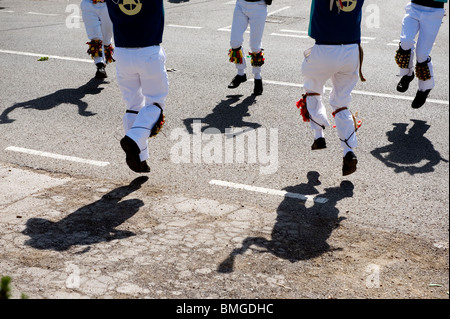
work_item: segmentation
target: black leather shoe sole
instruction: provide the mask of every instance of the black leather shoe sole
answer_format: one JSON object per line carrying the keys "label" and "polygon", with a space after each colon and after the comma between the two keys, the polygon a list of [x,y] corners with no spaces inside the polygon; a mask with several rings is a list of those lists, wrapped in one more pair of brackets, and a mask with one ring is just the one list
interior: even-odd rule
{"label": "black leather shoe sole", "polygon": [[140,150],[138,146],[132,139],[127,136],[121,139],[120,144],[122,148],[126,154],[126,162],[130,169],[138,173],[145,173],[150,172],[150,168],[145,161],[140,162],[140,156],[139,158]]}
{"label": "black leather shoe sole", "polygon": [[246,82],[247,80],[247,78],[245,74],[243,75],[236,75],[228,86],[228,88],[232,89],[236,88],[242,83]]}
{"label": "black leather shoe sole", "polygon": [[97,63],[96,66],[97,66],[97,70],[95,76],[96,79],[103,79],[107,78],[107,74],[105,68],[105,64],[101,63]]}
{"label": "black leather shoe sole", "polygon": [[403,76],[399,82],[397,86],[397,91],[403,93],[407,91],[411,82],[414,78],[415,76],[414,71],[411,76]]}
{"label": "black leather shoe sole", "polygon": [[326,147],[326,142],[324,138],[319,138],[315,140],[311,147],[312,150],[316,150],[325,149]]}
{"label": "black leather shoe sole", "polygon": [[262,79],[255,79],[254,82],[254,89],[253,94],[256,95],[262,95],[263,91],[263,86]]}
{"label": "black leather shoe sole", "polygon": [[96,75],[95,73],[95,78],[98,79],[103,79],[107,78],[107,75],[105,71],[103,70],[97,70]]}
{"label": "black leather shoe sole", "polygon": [[416,95],[411,105],[413,107],[411,108],[417,109],[423,106],[425,103],[431,90],[428,90],[424,91],[417,91]]}
{"label": "black leather shoe sole", "polygon": [[357,168],[357,163],[358,161],[354,153],[352,152],[348,152],[345,156],[343,160],[343,169],[342,167],[343,176],[346,176],[351,174],[355,172]]}

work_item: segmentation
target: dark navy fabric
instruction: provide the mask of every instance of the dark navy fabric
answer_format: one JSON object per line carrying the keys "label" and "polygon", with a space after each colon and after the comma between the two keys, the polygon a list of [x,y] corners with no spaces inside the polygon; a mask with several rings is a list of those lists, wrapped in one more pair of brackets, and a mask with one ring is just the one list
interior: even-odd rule
{"label": "dark navy fabric", "polygon": [[448,0],[412,0],[411,2],[419,5],[436,8],[444,8],[444,3],[448,2],[446,1]]}
{"label": "dark navy fabric", "polygon": [[341,1],[345,6],[343,9],[339,10],[339,0],[333,1],[333,6],[330,12],[330,0],[312,0],[309,30],[309,36],[316,40],[316,44],[353,44],[361,42],[361,27],[363,0]]}
{"label": "dark navy fabric", "polygon": [[113,23],[114,41],[116,47],[127,47],[132,48],[158,45],[162,43],[164,28],[164,11],[163,0],[106,0],[110,17]]}

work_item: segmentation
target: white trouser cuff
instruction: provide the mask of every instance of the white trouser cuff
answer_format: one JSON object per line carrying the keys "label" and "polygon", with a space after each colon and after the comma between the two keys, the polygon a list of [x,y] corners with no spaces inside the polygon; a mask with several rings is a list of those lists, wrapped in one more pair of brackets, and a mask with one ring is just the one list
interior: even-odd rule
{"label": "white trouser cuff", "polygon": [[[126,135],[135,141],[141,151],[140,157],[141,161],[145,160],[149,158],[148,143],[149,136],[151,131],[156,124],[160,117],[161,109],[155,105],[150,105],[142,108],[137,115],[134,122],[132,126],[126,133]],[[132,114],[131,112],[126,114]],[[133,117],[127,117],[128,119]]]}
{"label": "white trouser cuff", "polygon": [[357,139],[355,130],[355,126],[352,114],[348,109],[338,112],[335,116],[335,121],[336,127],[338,134],[338,136],[341,141],[341,146],[345,149],[349,147],[353,149],[357,147]]}
{"label": "white trouser cuff", "polygon": [[310,117],[310,127],[315,130],[318,129],[323,129],[323,127],[329,127],[330,125],[326,112],[326,109],[322,102],[322,96],[307,96],[306,99],[307,107]]}

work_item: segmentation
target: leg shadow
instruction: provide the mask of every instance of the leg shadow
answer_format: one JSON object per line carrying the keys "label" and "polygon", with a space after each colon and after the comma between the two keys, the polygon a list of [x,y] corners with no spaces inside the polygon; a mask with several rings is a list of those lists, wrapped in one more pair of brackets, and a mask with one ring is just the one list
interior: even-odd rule
{"label": "leg shadow", "polygon": [[190,134],[193,134],[193,130],[192,123],[195,121],[200,121],[207,126],[202,127],[202,132],[210,127],[218,130],[224,134],[225,129],[235,127],[243,127],[255,129],[262,126],[259,124],[245,121],[244,118],[250,116],[249,111],[249,107],[254,104],[256,100],[256,96],[250,96],[240,101],[241,95],[228,95],[225,100],[222,100],[213,110],[211,114],[209,114],[203,118],[188,118],[183,121],[186,128]]}
{"label": "leg shadow", "polygon": [[17,103],[5,109],[0,116],[0,124],[5,124],[14,122],[15,120],[10,118],[9,116],[14,110],[22,108],[27,109],[33,109],[43,111],[52,109],[62,104],[69,104],[77,106],[79,115],[84,116],[92,116],[97,114],[87,110],[88,104],[81,100],[87,95],[95,95],[100,93],[103,89],[99,85],[106,82],[95,78],[78,88],[72,89],[71,88],[63,89],[51,94],[25,102]]}
{"label": "leg shadow", "polygon": [[27,221],[26,228],[22,233],[31,238],[24,243],[36,249],[47,250],[64,251],[75,245],[88,245],[105,241],[127,238],[134,235],[133,232],[115,229],[121,224],[136,214],[144,204],[141,200],[135,199],[131,199],[120,202],[120,200],[140,188],[149,178],[145,176],[141,176],[132,181],[129,185],[117,188],[106,194],[99,200],[81,208],[59,221],[55,222],[40,218],[32,218]]}
{"label": "leg shadow", "polygon": [[439,152],[435,150],[433,144],[424,135],[430,127],[425,121],[419,120],[412,120],[413,126],[407,131],[408,123],[394,123],[394,128],[390,131],[386,133],[388,140],[391,144],[370,151],[373,156],[381,161],[388,167],[393,168],[395,173],[407,172],[411,175],[423,173],[434,172],[434,167],[442,161],[448,163],[448,160],[442,158]]}
{"label": "leg shadow", "polygon": [[[321,203],[315,201],[313,206],[305,209],[304,202],[286,197],[277,209],[277,219],[272,231],[271,240],[261,237],[249,237],[244,240],[241,247],[233,250],[227,259],[224,260],[218,267],[217,271],[221,273],[229,273],[233,271],[236,257],[243,254],[254,246],[258,247],[257,253],[271,253],[280,258],[295,262],[309,259],[317,257],[326,252],[339,249],[330,247],[327,241],[333,232],[345,218],[339,216],[339,211],[336,207],[337,202],[342,199],[348,197],[353,197],[353,193],[354,185],[349,181],[343,181],[339,187],[327,188],[320,198],[325,198],[329,201]],[[308,175],[308,183],[285,188],[287,192],[300,193],[306,195],[319,194],[315,186],[318,185],[318,172],[310,172]]]}

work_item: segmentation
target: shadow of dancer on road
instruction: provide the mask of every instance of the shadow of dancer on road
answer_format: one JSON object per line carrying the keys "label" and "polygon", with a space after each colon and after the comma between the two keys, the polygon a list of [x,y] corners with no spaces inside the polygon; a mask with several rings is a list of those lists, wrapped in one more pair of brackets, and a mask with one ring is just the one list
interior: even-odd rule
{"label": "shadow of dancer on road", "polygon": [[[371,153],[374,157],[385,163],[386,166],[393,168],[395,173],[407,172],[411,175],[422,173],[434,172],[434,167],[442,161],[448,163],[448,160],[442,158],[439,152],[435,150],[432,143],[424,136],[430,127],[425,121],[419,120],[410,120],[414,123],[407,133],[408,123],[394,123],[394,128],[390,131],[386,133],[388,140],[391,144],[373,150]],[[425,161],[424,165],[418,166],[422,161]]]}
{"label": "shadow of dancer on road", "polygon": [[63,104],[71,104],[77,106],[79,115],[84,116],[92,116],[97,114],[86,110],[89,104],[81,100],[87,95],[95,95],[100,93],[104,88],[99,87],[99,85],[107,82],[93,78],[85,84],[78,88],[70,88],[58,90],[54,93],[28,101],[15,104],[5,109],[0,115],[0,124],[5,124],[14,122],[14,119],[9,118],[9,114],[15,110],[20,108],[29,109],[34,109],[42,111],[49,110]]}
{"label": "shadow of dancer on road", "polygon": [[[286,197],[277,209],[277,217],[276,222],[273,228],[270,240],[263,237],[249,237],[244,240],[241,247],[233,250],[227,259],[220,264],[217,271],[221,273],[229,273],[233,271],[235,259],[238,255],[242,255],[253,246],[260,247],[254,251],[260,253],[264,253],[268,252],[280,258],[288,260],[293,263],[301,260],[305,260],[317,257],[326,252],[340,249],[330,247],[327,241],[333,232],[345,218],[338,216],[339,211],[336,207],[337,202],[342,199],[348,197],[353,197],[353,193],[354,185],[349,181],[342,181],[339,187],[327,188],[324,193],[320,197],[328,200],[325,202],[314,201],[313,207],[306,208],[303,201],[301,201]],[[306,195],[319,194],[315,186],[319,184],[317,172],[308,172],[308,183],[285,188],[286,192],[299,193]]]}
{"label": "shadow of dancer on road", "polygon": [[128,185],[117,188],[106,194],[99,200],[81,208],[57,222],[53,222],[42,218],[30,218],[26,224],[26,228],[22,233],[31,238],[24,243],[37,249],[47,250],[64,251],[75,245],[86,245],[131,237],[135,234],[129,231],[114,229],[136,214],[144,204],[140,199],[130,199],[120,202],[125,197],[137,190],[149,179],[145,175],[135,179]]}
{"label": "shadow of dancer on road", "polygon": [[[224,134],[227,128],[239,127],[239,128],[243,127],[255,129],[261,127],[261,124],[244,121],[244,117],[250,116],[249,111],[249,107],[255,103],[256,97],[254,96],[248,96],[240,102],[241,95],[228,95],[226,100],[222,100],[213,110],[212,113],[203,118],[192,118],[184,119],[184,124],[190,135],[193,134],[193,130],[192,123],[195,121],[200,121],[208,125],[202,129],[202,133],[205,129],[211,128],[217,129]],[[233,106],[236,102],[237,104]]]}

